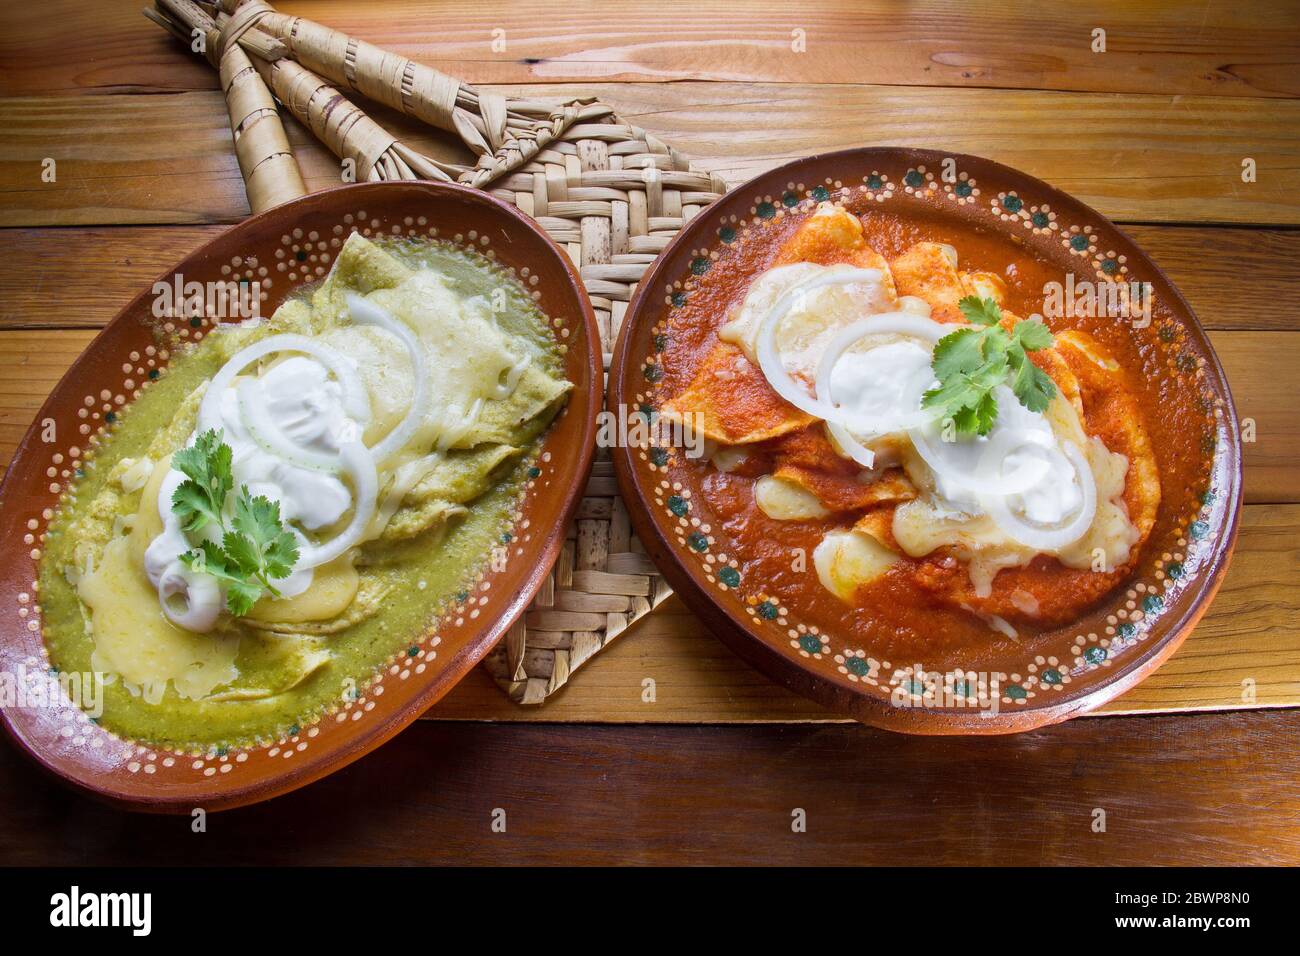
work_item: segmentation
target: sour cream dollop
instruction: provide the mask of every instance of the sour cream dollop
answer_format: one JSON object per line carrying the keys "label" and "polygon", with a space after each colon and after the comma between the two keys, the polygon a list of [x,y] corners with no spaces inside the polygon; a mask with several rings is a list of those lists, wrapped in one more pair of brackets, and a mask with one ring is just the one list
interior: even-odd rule
{"label": "sour cream dollop", "polygon": [[[345,407],[344,387],[324,364],[311,356],[290,354],[260,374],[234,376],[210,404],[205,396],[205,410],[215,411],[215,420],[201,421],[200,428],[221,428],[224,443],[232,448],[232,473],[236,490],[246,484],[251,494],[279,502],[281,519],[312,532],[338,523],[354,504],[354,493],[337,474],[294,463],[274,451],[265,436],[257,434],[257,428],[274,429],[295,448],[325,460],[339,460],[345,445],[356,442],[366,422],[353,417]],[[219,544],[220,528],[210,525],[194,536],[187,535],[172,508],[173,494],[186,477],[173,469],[160,484],[157,506],[165,528],[147,547],[144,558],[145,574],[158,590],[163,613],[178,626],[200,633],[212,629],[224,605],[224,593],[213,576],[190,570],[179,558],[207,538]],[[313,582],[313,568],[301,566],[275,584],[282,597],[302,594]],[[304,534],[293,528],[302,550],[308,543]],[[192,445],[199,433],[197,429],[186,443]],[[233,496],[227,504],[227,518],[233,507]],[[250,416],[245,414],[255,402],[256,412]]]}
{"label": "sour cream dollop", "polygon": [[925,413],[923,394],[937,383],[931,367],[935,342],[954,329],[909,312],[864,313],[830,339],[812,390],[790,376],[774,346],[782,321],[801,322],[788,303],[801,300],[808,309],[808,290],[861,280],[854,270],[812,272],[774,304],[758,329],[759,365],[775,390],[799,409],[824,420],[843,453],[869,468],[875,463],[870,441],[904,433],[932,474],[937,506],[941,511],[973,517],[989,513],[1004,534],[1023,545],[1053,553],[1080,539],[1087,532],[1095,512],[1095,481],[1084,453],[1055,430],[1047,415],[1026,408],[1005,384],[993,390],[999,413],[988,436],[957,435],[949,424]]}

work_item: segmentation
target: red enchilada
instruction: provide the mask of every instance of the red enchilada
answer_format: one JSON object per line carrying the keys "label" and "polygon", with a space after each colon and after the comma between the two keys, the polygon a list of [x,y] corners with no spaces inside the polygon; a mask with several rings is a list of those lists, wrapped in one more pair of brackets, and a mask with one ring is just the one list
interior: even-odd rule
{"label": "red enchilada", "polygon": [[1041,319],[1046,285],[1062,276],[1016,242],[911,210],[906,216],[871,204],[853,211],[825,200],[805,203],[763,227],[763,238],[726,250],[665,320],[655,392],[662,417],[691,423],[709,439],[704,459],[675,456],[670,470],[718,525],[734,580],[758,581],[784,619],[895,661],[940,661],[960,649],[963,666],[975,667],[1029,646],[1040,633],[1070,625],[1124,587],[1154,530],[1164,501],[1183,512],[1206,481],[1206,459],[1186,437],[1205,425],[1185,404],[1165,401],[1172,381],[1153,342],[1113,316]]}

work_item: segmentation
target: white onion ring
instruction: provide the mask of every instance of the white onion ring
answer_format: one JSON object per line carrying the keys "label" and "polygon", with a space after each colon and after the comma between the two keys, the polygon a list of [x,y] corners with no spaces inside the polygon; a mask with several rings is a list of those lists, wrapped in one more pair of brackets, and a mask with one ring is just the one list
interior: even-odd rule
{"label": "white onion ring", "polygon": [[981,505],[990,515],[1000,530],[1018,542],[1041,552],[1057,552],[1081,538],[1091,526],[1096,512],[1096,488],[1091,469],[1084,453],[1071,441],[1062,442],[1063,452],[1074,466],[1082,488],[1083,502],[1077,514],[1065,526],[1055,527],[1042,525],[1015,514],[1011,510],[1008,497],[1004,495],[992,495],[981,498]]}
{"label": "white onion ring", "polygon": [[859,282],[877,282],[883,277],[879,270],[853,268],[828,275],[824,274],[788,289],[777,301],[761,322],[756,335],[756,348],[760,367],[772,388],[784,399],[799,410],[829,422],[840,422],[840,417],[834,407],[810,395],[796,383],[786,370],[775,347],[775,331],[778,324],[790,310],[800,296],[816,289],[833,285],[843,285]]}
{"label": "white onion ring", "polygon": [[301,549],[299,559],[293,567],[294,571],[318,567],[335,559],[361,540],[375,512],[378,492],[378,478],[375,460],[370,450],[360,441],[351,441],[341,447],[340,456],[343,471],[352,478],[355,501],[353,516],[346,528],[325,544]]}
{"label": "white onion ring", "polygon": [[220,408],[222,395],[238,374],[251,363],[268,355],[281,351],[298,352],[308,355],[325,365],[341,384],[344,410],[357,421],[367,421],[370,417],[369,397],[354,367],[343,355],[332,348],[302,335],[282,334],[268,337],[237,352],[212,378],[200,406],[198,418],[198,434],[221,428]]}
{"label": "white onion ring", "polygon": [[[817,370],[815,385],[816,397],[838,411],[830,391],[830,378],[835,366],[848,348],[867,335],[882,334],[898,334],[920,339],[932,345],[949,332],[942,324],[909,310],[874,315],[853,323],[838,332],[828,345]],[[838,445],[856,462],[868,468],[874,467],[874,453],[863,445],[844,424],[844,416],[837,416],[837,420],[826,419],[828,428]],[[876,437],[927,423],[939,416],[935,410],[919,409],[896,419],[876,425],[866,437]]]}
{"label": "white onion ring", "polygon": [[[215,577],[209,574],[190,570],[179,558],[170,562],[158,580],[157,589],[161,608],[165,616],[178,627],[196,633],[206,633],[213,628],[224,606],[222,592]],[[184,608],[177,607],[170,599],[178,595],[184,602]]]}
{"label": "white onion ring", "polygon": [[410,405],[405,416],[386,436],[371,449],[376,465],[383,463],[407,446],[416,434],[429,404],[429,385],[426,360],[423,348],[410,328],[381,307],[354,293],[348,293],[346,299],[351,318],[356,324],[372,325],[385,330],[397,337],[406,349],[411,359],[414,379],[414,389]]}

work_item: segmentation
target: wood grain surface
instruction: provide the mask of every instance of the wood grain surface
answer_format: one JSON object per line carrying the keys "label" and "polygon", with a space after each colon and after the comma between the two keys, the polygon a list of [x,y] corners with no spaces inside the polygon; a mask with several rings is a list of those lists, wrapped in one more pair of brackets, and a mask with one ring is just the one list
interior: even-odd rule
{"label": "wood grain surface", "polygon": [[[738,183],[792,158],[828,150],[877,145],[928,147],[986,156],[1048,181],[1119,221],[1300,225],[1300,193],[1290,186],[1300,162],[1300,100],[1157,95],[1125,95],[1121,110],[1112,94],[889,86],[680,82],[672,84],[576,84],[490,87],[508,94],[561,99],[592,95],[611,105],[626,120],[668,141],[729,182]],[[0,99],[0,197],[0,226],[232,222],[249,212],[229,136],[224,100],[217,91],[173,94],[62,95]],[[309,190],[339,183],[339,163],[297,123],[285,123]],[[404,117],[377,109],[371,113],[397,135],[440,159],[463,160],[465,153]],[[1243,158],[1256,160],[1259,180],[1247,185],[1240,180]],[[41,181],[43,160],[57,161],[58,182]]]}
{"label": "wood grain surface", "polygon": [[[862,727],[620,727],[417,723],[384,747],[318,784],[266,804],[206,817],[206,832],[193,834],[191,817],[136,817],[93,804],[41,776],[9,747],[0,747],[0,858],[15,864],[461,864],[989,864],[1282,864],[1300,859],[1300,711],[1081,720],[1008,738],[910,738]],[[491,832],[493,812],[505,812],[506,833]],[[794,811],[804,810],[807,832],[792,832]],[[1101,811],[1106,831],[1093,832]]]}
{"label": "wood grain surface", "polygon": [[[1300,56],[1295,39],[1300,13],[1289,0],[1259,0],[1251,4],[1152,2],[1136,4],[1122,0],[1056,5],[1036,0],[1010,0],[981,6],[957,0],[867,3],[862,0],[815,0],[794,4],[780,0],[670,0],[649,4],[635,0],[480,0],[470,5],[421,0],[278,0],[277,10],[314,19],[477,84],[576,81],[664,82],[691,79],[739,82],[844,83],[1278,97],[1300,96]],[[95,5],[93,30],[82,0],[47,0],[12,8],[0,50],[0,96],[40,93],[217,89],[216,76],[195,58],[181,58],[162,30],[141,27],[140,0],[103,0]],[[1106,53],[1093,53],[1093,30],[1106,29]]]}

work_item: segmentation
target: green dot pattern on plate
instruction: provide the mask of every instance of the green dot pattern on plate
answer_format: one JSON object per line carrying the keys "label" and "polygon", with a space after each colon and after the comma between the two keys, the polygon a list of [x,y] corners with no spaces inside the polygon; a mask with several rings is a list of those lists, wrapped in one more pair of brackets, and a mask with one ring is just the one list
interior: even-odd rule
{"label": "green dot pattern on plate", "polygon": [[704,256],[699,256],[692,260],[690,267],[690,271],[697,276],[702,276],[707,272],[710,266],[710,260]]}
{"label": "green dot pattern on plate", "polygon": [[757,205],[756,212],[760,219],[771,219],[775,216],[776,208],[771,202],[764,201]]}
{"label": "green dot pattern on plate", "polygon": [[646,380],[652,383],[658,382],[662,376],[662,371],[659,366],[653,363],[649,363],[643,368],[643,373]]}
{"label": "green dot pattern on plate", "polygon": [[679,496],[674,495],[667,498],[667,506],[672,513],[679,518],[684,517],[689,513],[690,509],[689,503]]}
{"label": "green dot pattern on plate", "polygon": [[1046,668],[1041,675],[1041,679],[1043,683],[1050,686],[1060,684],[1062,679],[1060,672],[1054,668]]}
{"label": "green dot pattern on plate", "polygon": [[757,611],[760,618],[767,620],[774,620],[778,615],[778,610],[776,605],[770,601],[764,601],[758,606]]}
{"label": "green dot pattern on plate", "polygon": [[1099,664],[1105,660],[1107,656],[1107,650],[1099,646],[1088,647],[1083,656],[1087,662],[1093,664]]}
{"label": "green dot pattern on plate", "polygon": [[969,197],[973,192],[973,188],[969,181],[960,181],[955,185],[954,190],[955,194],[960,197],[963,198]]}
{"label": "green dot pattern on plate", "polygon": [[826,201],[829,197],[829,192],[824,185],[819,185],[812,190],[811,194],[813,199],[819,202]]}
{"label": "green dot pattern on plate", "polygon": [[914,188],[920,187],[925,181],[924,177],[918,170],[910,170],[905,174],[904,183],[908,186]]}
{"label": "green dot pattern on plate", "polygon": [[1013,700],[1024,700],[1027,696],[1027,692],[1024,687],[1017,684],[1012,684],[1007,686],[1005,693],[1007,697]]}
{"label": "green dot pattern on plate", "polygon": [[1011,193],[1002,198],[1002,205],[1005,210],[1010,213],[1019,213],[1023,206],[1023,201],[1016,193]]}
{"label": "green dot pattern on plate", "polygon": [[860,677],[869,674],[869,664],[864,658],[856,657],[849,657],[846,661],[846,669],[851,673]]}
{"label": "green dot pattern on plate", "polygon": [[720,570],[718,576],[720,581],[726,586],[730,588],[736,588],[740,583],[741,578],[738,571],[734,567],[726,566]]}
{"label": "green dot pattern on plate", "polygon": [[1088,236],[1083,234],[1077,234],[1070,239],[1070,245],[1073,250],[1081,252],[1088,249],[1090,242]]}
{"label": "green dot pattern on plate", "polygon": [[708,551],[708,542],[706,537],[702,534],[698,532],[694,532],[689,536],[688,541],[689,546],[694,550],[702,553]]}
{"label": "green dot pattern on plate", "polygon": [[665,448],[657,447],[652,447],[649,452],[651,463],[658,467],[662,467],[668,463],[668,453]]}

